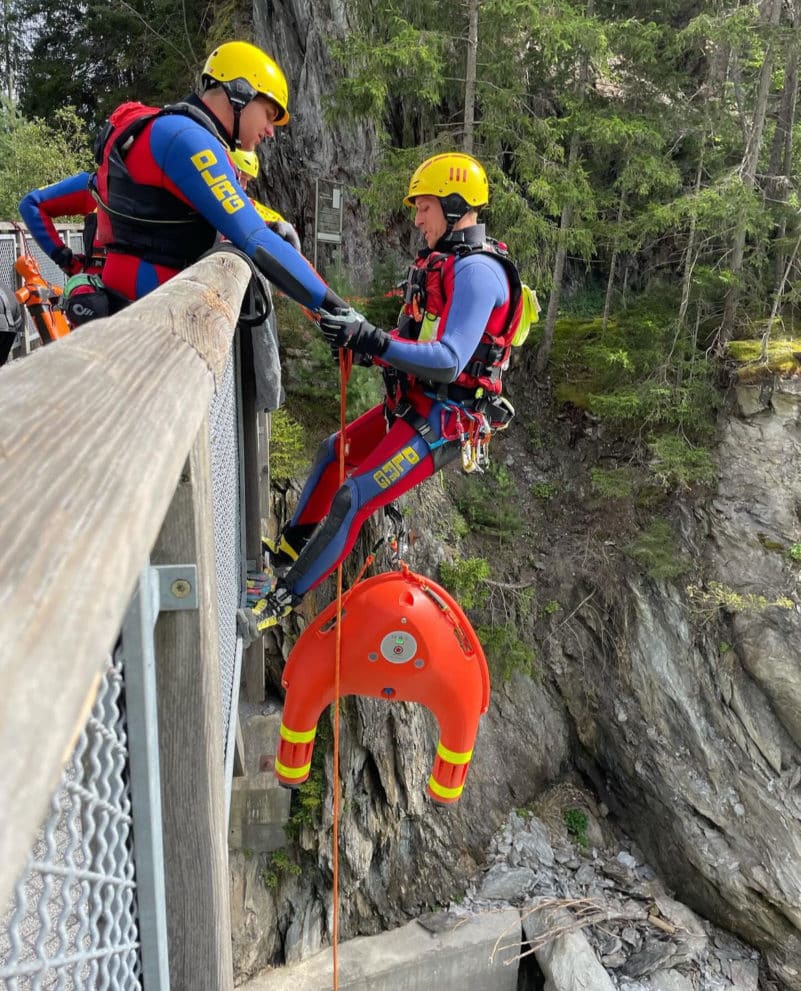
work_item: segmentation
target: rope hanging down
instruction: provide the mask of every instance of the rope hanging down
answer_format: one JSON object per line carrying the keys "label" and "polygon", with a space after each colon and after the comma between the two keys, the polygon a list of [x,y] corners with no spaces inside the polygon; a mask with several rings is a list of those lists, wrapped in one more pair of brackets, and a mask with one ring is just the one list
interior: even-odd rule
{"label": "rope hanging down", "polygon": [[[339,711],[340,691],[342,607],[343,585],[343,566],[340,562],[337,572],[336,648],[335,655],[333,718],[333,824],[332,828],[333,900],[332,944],[333,962],[333,991],[338,991],[339,891],[339,761],[340,727]],[[346,433],[347,386],[352,366],[352,352],[340,347],[339,352],[340,384],[340,433],[339,456],[339,486],[345,482]]]}

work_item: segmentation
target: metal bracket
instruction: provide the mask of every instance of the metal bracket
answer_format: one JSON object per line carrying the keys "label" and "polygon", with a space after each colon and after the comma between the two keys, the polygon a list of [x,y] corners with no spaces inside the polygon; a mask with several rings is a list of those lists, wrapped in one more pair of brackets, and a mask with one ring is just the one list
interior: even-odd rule
{"label": "metal bracket", "polygon": [[168,566],[164,565],[152,566],[152,570],[157,573],[158,581],[158,610],[163,611],[194,610],[198,608],[197,577],[197,567],[193,564]]}

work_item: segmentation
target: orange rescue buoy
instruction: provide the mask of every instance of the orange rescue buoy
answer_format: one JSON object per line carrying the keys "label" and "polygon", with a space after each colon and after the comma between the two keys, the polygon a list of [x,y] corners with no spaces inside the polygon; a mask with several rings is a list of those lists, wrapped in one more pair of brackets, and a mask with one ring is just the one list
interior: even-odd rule
{"label": "orange rescue buoy", "polygon": [[[343,596],[340,677],[340,695],[370,696],[390,702],[407,701],[422,703],[433,712],[439,723],[440,737],[427,791],[431,798],[443,804],[457,801],[463,790],[481,715],[488,709],[490,687],[489,674],[483,649],[469,621],[455,600],[439,585],[402,565],[401,571],[379,574],[359,583]],[[336,602],[332,602],[305,630],[290,653],[282,678],[286,696],[275,768],[278,781],[294,788],[308,779],[317,724],[323,710],[333,701],[336,639]]]}

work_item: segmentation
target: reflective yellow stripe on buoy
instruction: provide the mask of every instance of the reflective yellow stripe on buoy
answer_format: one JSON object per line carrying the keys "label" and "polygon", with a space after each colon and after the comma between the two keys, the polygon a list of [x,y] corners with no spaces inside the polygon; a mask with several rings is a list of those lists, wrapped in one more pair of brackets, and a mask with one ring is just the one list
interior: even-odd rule
{"label": "reflective yellow stripe on buoy", "polygon": [[289,768],[276,759],[275,764],[275,769],[276,773],[284,777],[293,779],[305,777],[309,774],[311,766],[310,762],[299,768]]}
{"label": "reflective yellow stripe on buoy", "polygon": [[451,799],[458,798],[464,789],[464,785],[454,788],[448,788],[439,784],[432,776],[429,780],[428,786],[431,791],[438,796],[444,799]]}
{"label": "reflective yellow stripe on buoy", "polygon": [[456,765],[465,764],[469,763],[472,757],[473,751],[461,753],[451,751],[444,747],[440,741],[437,747],[437,755],[442,759]]}
{"label": "reflective yellow stripe on buoy", "polygon": [[280,737],[290,743],[309,743],[315,738],[316,732],[316,727],[308,731],[293,731],[288,728],[282,723],[280,727]]}

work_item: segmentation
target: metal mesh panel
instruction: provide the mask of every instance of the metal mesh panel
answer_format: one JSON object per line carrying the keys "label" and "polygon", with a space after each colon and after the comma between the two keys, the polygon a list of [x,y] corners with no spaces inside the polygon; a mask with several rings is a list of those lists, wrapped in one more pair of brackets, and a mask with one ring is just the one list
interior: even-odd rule
{"label": "metal mesh panel", "polygon": [[218,607],[218,619],[224,740],[227,748],[232,708],[238,695],[238,686],[234,685],[237,645],[236,611],[239,606],[243,584],[241,544],[239,447],[239,434],[237,416],[237,393],[234,366],[235,349],[232,349],[224,372],[209,411],[209,420],[214,518]]}
{"label": "metal mesh panel", "polygon": [[26,240],[28,253],[35,258],[38,264],[42,275],[44,279],[53,285],[62,286],[65,284],[66,278],[65,274],[41,249],[32,237],[28,236]]}
{"label": "metal mesh panel", "polygon": [[63,236],[64,241],[73,252],[77,254],[83,253],[84,244],[83,243],[83,236],[81,231],[68,231]]}
{"label": "metal mesh panel", "polygon": [[133,859],[131,801],[127,769],[127,738],[124,709],[122,660],[117,656],[108,659],[95,705],[51,803],[50,811],[34,845],[26,868],[18,881],[9,911],[0,924],[0,977],[7,991],[142,991]]}
{"label": "metal mesh panel", "polygon": [[12,234],[0,234],[0,283],[4,288],[14,290],[16,287],[16,274],[14,268],[14,263],[17,258],[15,236]]}

